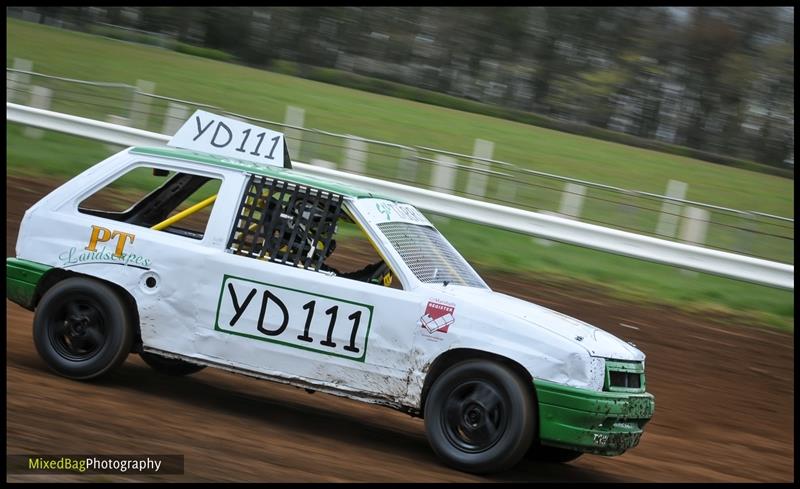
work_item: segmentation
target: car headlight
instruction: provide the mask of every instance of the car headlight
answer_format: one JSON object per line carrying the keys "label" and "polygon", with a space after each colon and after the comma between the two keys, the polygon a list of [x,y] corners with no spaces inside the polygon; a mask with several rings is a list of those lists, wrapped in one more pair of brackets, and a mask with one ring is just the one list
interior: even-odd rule
{"label": "car headlight", "polygon": [[602,391],[605,379],[605,359],[598,357],[590,357],[590,369],[589,376],[591,389],[597,391]]}

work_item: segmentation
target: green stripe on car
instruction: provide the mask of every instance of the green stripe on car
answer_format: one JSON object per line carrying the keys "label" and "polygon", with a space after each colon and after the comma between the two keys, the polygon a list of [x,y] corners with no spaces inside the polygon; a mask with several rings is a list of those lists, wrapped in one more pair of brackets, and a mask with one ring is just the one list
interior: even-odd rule
{"label": "green stripe on car", "polygon": [[30,309],[32,306],[37,285],[46,272],[53,267],[30,261],[9,257],[7,260],[7,277],[6,281],[7,289],[7,298],[13,302],[26,308]]}

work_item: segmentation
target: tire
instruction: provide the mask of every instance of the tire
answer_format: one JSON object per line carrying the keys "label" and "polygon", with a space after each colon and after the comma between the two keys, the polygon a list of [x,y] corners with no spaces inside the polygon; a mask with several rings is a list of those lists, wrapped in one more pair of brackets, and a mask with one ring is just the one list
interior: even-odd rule
{"label": "tire", "polygon": [[534,444],[529,451],[528,456],[530,460],[553,463],[567,463],[575,460],[584,454],[582,453],[584,452],[556,447],[546,446],[538,444]]}
{"label": "tire", "polygon": [[468,360],[450,367],[432,385],[424,407],[425,427],[428,440],[433,450],[446,464],[463,471],[479,474],[498,472],[511,468],[522,459],[530,447],[536,431],[536,413],[532,390],[515,374],[504,366],[486,360]]}
{"label": "tire", "polygon": [[133,323],[123,299],[107,284],[90,278],[75,277],[66,279],[54,285],[44,294],[35,311],[33,333],[34,344],[40,356],[53,371],[65,377],[78,380],[86,380],[101,377],[124,362],[131,349],[134,336]]}
{"label": "tire", "polygon": [[204,369],[204,365],[198,365],[186,362],[180,359],[169,358],[146,352],[141,352],[140,355],[143,361],[149,366],[160,373],[173,376],[183,376],[192,374]]}

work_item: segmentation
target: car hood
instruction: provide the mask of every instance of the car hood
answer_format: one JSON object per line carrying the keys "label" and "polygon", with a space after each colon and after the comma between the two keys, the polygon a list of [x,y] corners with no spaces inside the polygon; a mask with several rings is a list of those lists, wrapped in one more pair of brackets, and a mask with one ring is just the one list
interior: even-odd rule
{"label": "car hood", "polygon": [[493,313],[520,320],[525,324],[563,337],[584,348],[593,356],[619,360],[642,361],[646,356],[635,347],[607,332],[577,319],[547,308],[491,290],[449,285],[436,287],[437,291],[451,296],[454,300],[467,301],[473,304],[478,303],[489,307]]}

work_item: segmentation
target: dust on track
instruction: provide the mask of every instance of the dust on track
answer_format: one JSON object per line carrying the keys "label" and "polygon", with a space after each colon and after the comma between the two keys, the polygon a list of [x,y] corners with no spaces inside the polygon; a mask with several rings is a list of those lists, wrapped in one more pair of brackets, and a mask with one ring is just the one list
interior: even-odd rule
{"label": "dust on track", "polygon": [[[642,481],[699,482],[790,481],[794,480],[794,335],[745,324],[727,324],[724,317],[699,317],[667,307],[645,305],[613,299],[592,288],[541,282],[536,277],[490,274],[485,277],[493,289],[530,300],[592,323],[638,346],[647,354],[648,390],[656,396],[656,411],[638,447],[619,457],[585,456],[568,465],[557,465],[525,462],[511,471],[491,477],[480,477],[455,471],[440,464],[426,442],[422,421],[385,408],[209,369],[182,379],[155,374],[135,355],[109,377],[95,382],[73,382],[52,374],[36,354],[31,335],[32,314],[7,300],[7,453],[12,454],[97,453],[106,454],[184,453],[185,476],[42,476],[6,475],[9,481],[57,480],[154,481],[544,481],[613,482]],[[7,256],[13,256],[18,226],[26,209],[60,182],[15,177],[7,180]]]}

